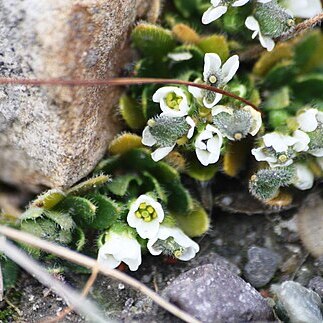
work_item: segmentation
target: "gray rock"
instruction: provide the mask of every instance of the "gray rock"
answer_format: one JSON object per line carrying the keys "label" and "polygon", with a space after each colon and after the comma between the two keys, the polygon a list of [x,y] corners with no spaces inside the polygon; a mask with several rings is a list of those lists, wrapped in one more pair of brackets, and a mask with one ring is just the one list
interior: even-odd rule
{"label": "gray rock", "polygon": [[244,276],[248,282],[249,282],[255,287],[261,287],[265,285],[272,279],[282,260],[281,256],[277,253],[271,250],[266,248],[262,248],[253,246],[248,251],[248,261],[244,268]]}
{"label": "gray rock", "polygon": [[214,252],[211,252],[207,254],[196,258],[196,263],[199,265],[213,264],[213,265],[222,267],[230,271],[234,274],[236,275],[240,275],[241,274],[241,270],[234,264],[225,258],[221,256]]}
{"label": "gray rock", "polygon": [[278,311],[277,309],[278,316],[281,312],[285,317],[287,316],[291,323],[323,323],[323,317],[321,311],[322,305],[321,300],[319,295],[311,290],[308,289],[296,282],[291,281],[287,281],[280,285],[273,285],[272,288],[273,293],[277,296],[278,300],[277,305]]}
{"label": "gray rock", "polygon": [[315,292],[320,296],[323,301],[323,277],[319,276],[317,276],[313,278],[309,281],[308,288],[312,289]]}
{"label": "gray rock", "polygon": [[[0,86],[0,179],[7,182],[31,186],[45,185],[52,187],[69,186],[90,172],[105,152],[108,142],[117,133],[119,121],[114,107],[121,89],[102,87],[78,87],[46,86],[38,87],[16,86]],[[59,0],[0,0],[0,73],[1,77],[51,79],[55,78],[72,79],[101,79],[118,75],[122,66],[129,60],[128,33],[139,11],[143,14],[145,0],[77,0],[73,1]]]}
{"label": "gray rock", "polygon": [[163,291],[163,295],[173,303],[203,322],[233,322],[256,321],[264,321],[272,319],[272,310],[266,301],[251,285],[247,283],[241,278],[219,265],[214,265],[208,264],[190,270],[180,275]]}

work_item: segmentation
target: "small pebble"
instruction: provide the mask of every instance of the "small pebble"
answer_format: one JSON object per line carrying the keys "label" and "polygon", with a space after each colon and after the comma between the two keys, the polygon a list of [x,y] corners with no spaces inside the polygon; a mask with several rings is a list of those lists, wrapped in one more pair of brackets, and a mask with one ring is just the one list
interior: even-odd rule
{"label": "small pebble", "polygon": [[309,288],[315,292],[321,297],[321,298],[323,302],[323,277],[319,276],[317,276],[313,278],[309,281],[308,288]]}
{"label": "small pebble", "polygon": [[262,248],[253,246],[248,251],[248,261],[244,268],[244,276],[248,282],[249,282],[255,287],[261,287],[265,285],[270,282],[278,268],[282,260],[281,256],[277,253],[267,248]]}
{"label": "small pebble", "polygon": [[272,291],[278,299],[277,306],[277,314],[281,315],[282,313],[288,317],[290,323],[323,323],[323,317],[320,309],[322,305],[321,300],[319,295],[311,290],[304,287],[300,284],[296,282],[292,281],[287,281],[279,285],[272,285]]}

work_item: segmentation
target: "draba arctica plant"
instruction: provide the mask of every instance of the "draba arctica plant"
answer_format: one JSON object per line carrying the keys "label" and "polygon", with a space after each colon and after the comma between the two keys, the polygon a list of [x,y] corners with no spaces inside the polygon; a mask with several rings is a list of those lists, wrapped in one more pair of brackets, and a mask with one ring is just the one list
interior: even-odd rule
{"label": "draba arctica plant", "polygon": [[[88,254],[113,269],[124,263],[132,270],[137,270],[142,262],[144,254],[170,256],[183,261],[191,260],[199,251],[199,246],[192,238],[202,236],[209,228],[208,214],[183,183],[192,183],[187,177],[202,182],[212,181],[218,172],[247,181],[251,195],[271,206],[283,195],[292,201],[294,190],[308,190],[323,176],[323,55],[323,37],[320,28],[313,29],[317,21],[304,23],[304,19],[311,18],[323,11],[320,0],[172,0],[165,8],[159,25],[140,21],[132,32],[132,43],[138,59],[124,70],[134,79],[153,78],[181,80],[161,87],[158,82],[139,86],[130,86],[120,98],[119,111],[125,122],[125,130],[112,141],[106,155],[89,178],[67,190],[49,190],[32,201],[17,223],[9,221],[11,225],[40,237]],[[40,258],[54,271],[58,272],[71,265],[41,251],[24,245],[33,256]],[[0,260],[5,279],[5,287],[11,286],[17,274],[14,264],[2,256]],[[216,92],[193,86],[211,86]],[[73,271],[82,269],[74,266]]]}

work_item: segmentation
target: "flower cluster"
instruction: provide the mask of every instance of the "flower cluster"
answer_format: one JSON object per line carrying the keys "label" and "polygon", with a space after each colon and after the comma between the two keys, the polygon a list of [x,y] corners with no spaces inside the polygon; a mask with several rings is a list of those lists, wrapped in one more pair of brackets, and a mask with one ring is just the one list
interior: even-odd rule
{"label": "flower cluster", "polygon": [[288,184],[292,184],[300,190],[306,190],[312,188],[314,181],[314,175],[304,161],[306,161],[306,156],[313,156],[317,158],[319,166],[323,155],[323,112],[313,108],[309,108],[304,110],[296,116],[297,129],[290,135],[283,134],[278,132],[266,133],[261,139],[262,143],[260,147],[252,149],[252,153],[257,161],[267,162],[272,169],[278,168],[287,169],[290,165],[294,172],[293,178]]}
{"label": "flower cluster", "polygon": [[[223,144],[225,139],[232,141],[241,140],[249,134],[255,136],[258,132],[262,123],[261,113],[250,106],[237,106],[233,104],[219,105],[224,95],[192,86],[188,87],[188,92],[178,87],[167,86],[157,90],[153,96],[153,101],[159,103],[162,113],[157,117],[149,121],[142,134],[142,144],[151,147],[158,147],[152,154],[153,160],[158,161],[170,153],[176,145],[184,142],[187,150],[194,149],[197,157],[201,164],[205,166],[216,163],[220,157]],[[233,78],[239,67],[239,57],[235,55],[231,57],[222,65],[219,55],[211,52],[204,55],[204,64],[203,79],[197,79],[195,83],[201,83],[223,89]]]}
{"label": "flower cluster", "polygon": [[183,261],[187,261],[193,258],[199,250],[198,244],[188,237],[180,228],[175,225],[173,219],[166,219],[162,205],[152,197],[144,194],[131,203],[127,216],[127,224],[116,224],[109,229],[104,235],[98,255],[98,262],[111,268],[116,268],[122,262],[126,263],[132,271],[136,271],[142,262],[141,251],[143,244],[153,256],[162,254],[174,257]]}
{"label": "flower cluster", "polygon": [[[252,15],[248,16],[245,21],[245,25],[249,30],[253,31],[252,37],[253,39],[258,36],[261,45],[269,51],[273,49],[275,45],[274,39],[279,37],[284,34],[290,32],[294,26],[294,17],[306,18],[310,18],[322,12],[322,5],[320,0],[297,0],[299,1],[288,0],[282,1],[278,3],[276,0],[256,0],[254,6]],[[227,1],[229,0],[211,0],[211,7],[202,15],[202,24],[208,24],[218,19],[227,12],[229,7],[240,7],[249,3],[249,0]]]}

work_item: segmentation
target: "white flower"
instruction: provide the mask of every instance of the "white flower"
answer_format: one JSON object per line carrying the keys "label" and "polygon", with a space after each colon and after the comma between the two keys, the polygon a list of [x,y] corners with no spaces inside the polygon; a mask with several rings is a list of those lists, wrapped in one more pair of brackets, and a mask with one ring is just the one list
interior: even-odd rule
{"label": "white flower", "polygon": [[285,0],[282,2],[282,6],[283,6],[290,11],[293,15],[293,16],[301,18],[311,18],[318,14],[322,13],[322,5],[321,0]]}
{"label": "white flower", "polygon": [[182,89],[178,87],[171,86],[167,86],[159,89],[155,92],[152,98],[155,103],[160,103],[160,107],[162,111],[161,115],[165,116],[174,117],[179,117],[187,115],[190,108],[189,109],[188,101],[186,95]]}
{"label": "white flower", "polygon": [[272,51],[275,45],[275,42],[269,37],[265,36],[261,33],[260,26],[258,22],[253,16],[248,16],[245,22],[246,27],[251,30],[254,31],[252,37],[253,40],[258,34],[259,36],[259,38],[261,45],[269,51]]}
{"label": "white flower", "polygon": [[183,231],[176,227],[169,227],[161,225],[159,230],[157,236],[149,240],[147,244],[148,249],[152,255],[159,255],[163,253],[167,255],[171,255],[183,261],[187,261],[195,257],[196,254],[199,250],[199,245],[182,232]]}
{"label": "white flower", "polygon": [[[212,110],[213,121],[215,125],[222,134],[224,136],[233,141],[236,140],[240,140],[248,135],[248,133],[254,136],[257,134],[260,129],[262,124],[262,120],[261,113],[250,106],[246,106],[238,109],[220,105],[216,105]],[[230,115],[230,117],[223,117],[222,113],[226,113]]]}
{"label": "white flower", "polygon": [[296,130],[293,134],[293,137],[297,139],[297,141],[294,146],[294,150],[297,152],[307,151],[309,148],[308,144],[310,143],[310,139],[308,135],[304,132],[300,130]]}
{"label": "white flower", "polygon": [[193,137],[196,124],[195,124],[194,120],[190,117],[188,117],[190,116],[186,117],[186,121],[190,127],[190,128],[187,134],[187,138],[190,139]]}
{"label": "white flower", "polygon": [[160,224],[164,218],[164,212],[161,204],[156,201],[148,195],[141,195],[131,204],[130,209],[127,216],[127,221],[130,226],[136,229],[140,237],[144,239],[149,239],[155,237],[159,229]]}
{"label": "white flower", "polygon": [[301,130],[305,132],[311,132],[316,130],[319,124],[319,123],[323,123],[323,112],[317,110],[317,109],[312,108],[303,112],[297,116],[297,121]]}
{"label": "white flower", "polygon": [[264,145],[258,148],[252,149],[252,153],[257,161],[266,161],[272,168],[283,166],[288,166],[292,164],[295,156],[295,152],[299,152],[302,146],[306,150],[306,146],[307,138],[301,136],[297,138],[295,137],[285,135],[278,133],[274,132],[265,135],[262,137]]}
{"label": "white flower", "polygon": [[314,183],[314,175],[308,167],[302,164],[298,163],[296,163],[295,166],[296,174],[296,178],[293,184],[296,187],[301,190],[307,190],[312,188]]}
{"label": "white flower", "polygon": [[308,153],[316,157],[323,157],[323,112],[313,108],[306,110],[297,116],[297,121],[299,125],[300,132],[306,132],[306,136],[308,136]]}
{"label": "white flower", "polygon": [[[176,144],[173,145],[168,147],[161,147],[156,149],[151,155],[152,159],[156,162],[162,159],[170,153],[174,148]],[[143,131],[142,136],[142,143],[147,146],[151,147],[157,144],[157,140],[153,137],[151,133],[150,134],[149,126],[146,126]]]}
{"label": "white flower", "polygon": [[210,125],[207,125],[204,131],[201,132],[197,137],[195,141],[195,148],[197,157],[203,166],[207,166],[215,163],[219,160],[221,148],[223,142],[223,138],[219,130],[214,127]]}
{"label": "white flower", "polygon": [[98,256],[98,260],[99,264],[106,266],[110,268],[115,268],[119,266],[121,262],[126,263],[129,267],[131,271],[136,271],[141,263],[141,247],[137,240],[125,232],[118,233],[111,231],[106,234],[105,242],[103,246],[99,248]]}
{"label": "white flower", "polygon": [[[211,53],[207,53],[204,57],[204,65],[203,78],[206,83],[213,86],[217,87],[221,87],[228,83],[232,79],[236,73],[239,67],[239,56],[235,55],[231,57],[222,65],[221,59],[218,54]],[[189,86],[188,90],[195,98],[199,99],[203,99],[203,103],[205,107],[209,108],[213,108],[222,98],[222,94],[209,91],[201,89],[191,86]]]}
{"label": "white flower", "polygon": [[[212,0],[210,1],[212,6],[203,14],[202,19],[202,23],[204,24],[208,24],[216,20],[226,13],[228,9],[228,5],[227,1],[219,0]],[[249,2],[251,0],[238,0],[232,2],[231,6],[236,7],[242,6]],[[271,1],[273,0],[258,0],[258,2],[262,3],[266,3]]]}

